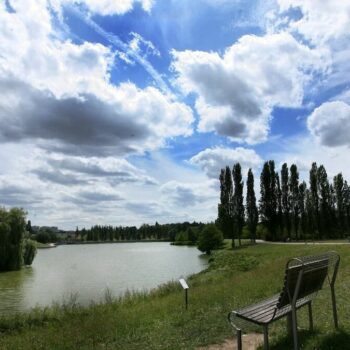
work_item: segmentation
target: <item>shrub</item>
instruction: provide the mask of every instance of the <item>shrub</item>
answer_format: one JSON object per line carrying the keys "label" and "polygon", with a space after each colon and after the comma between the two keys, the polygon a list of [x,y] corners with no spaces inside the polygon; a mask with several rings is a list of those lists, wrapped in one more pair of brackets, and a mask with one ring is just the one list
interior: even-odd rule
{"label": "shrub", "polygon": [[199,236],[198,245],[198,249],[203,252],[204,252],[209,255],[211,251],[217,249],[222,248],[223,244],[223,233],[213,224],[209,224],[211,225],[206,226],[200,234]]}

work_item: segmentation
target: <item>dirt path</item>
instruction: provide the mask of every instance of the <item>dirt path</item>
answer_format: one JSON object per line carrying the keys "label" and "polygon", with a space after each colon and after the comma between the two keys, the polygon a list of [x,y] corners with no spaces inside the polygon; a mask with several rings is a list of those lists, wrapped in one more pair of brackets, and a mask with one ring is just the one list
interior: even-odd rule
{"label": "dirt path", "polygon": [[[261,334],[254,333],[250,334],[247,334],[242,336],[243,342],[243,349],[248,350],[256,350],[258,346],[262,344],[263,340],[263,335]],[[225,341],[224,343],[220,344],[210,345],[206,347],[202,347],[196,349],[198,350],[237,350],[237,344],[236,340],[232,338]]]}

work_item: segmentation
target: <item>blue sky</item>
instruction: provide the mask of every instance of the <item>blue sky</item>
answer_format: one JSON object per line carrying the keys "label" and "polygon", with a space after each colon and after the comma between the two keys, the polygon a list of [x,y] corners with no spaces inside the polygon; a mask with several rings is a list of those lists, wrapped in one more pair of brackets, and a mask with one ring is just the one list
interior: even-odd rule
{"label": "blue sky", "polygon": [[199,220],[207,222],[216,219],[219,194],[218,179],[220,168],[240,161],[245,174],[250,166],[255,173],[257,196],[259,189],[258,179],[263,161],[275,158],[278,167],[284,162],[297,163],[302,178],[306,180],[312,160],[325,165],[330,177],[341,171],[349,180],[350,172],[345,165],[350,161],[350,51],[349,47],[350,5],[349,1],[311,0],[195,0],[8,0],[0,2],[0,81],[2,96],[0,103],[0,203],[6,207],[19,206],[25,208],[34,225],[53,225],[68,229],[96,224],[129,225]]}

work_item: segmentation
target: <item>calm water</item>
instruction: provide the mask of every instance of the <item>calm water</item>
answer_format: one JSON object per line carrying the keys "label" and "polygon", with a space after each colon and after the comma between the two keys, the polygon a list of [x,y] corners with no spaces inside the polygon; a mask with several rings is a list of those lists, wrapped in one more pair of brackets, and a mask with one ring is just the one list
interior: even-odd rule
{"label": "calm water", "polygon": [[103,300],[107,289],[111,291],[113,296],[121,295],[127,290],[149,290],[162,283],[184,277],[202,270],[207,266],[207,261],[195,247],[180,247],[172,246],[168,243],[122,243],[120,244],[100,244],[60,246],[56,248],[39,250],[32,266],[15,272],[0,273],[0,313],[10,313],[29,309],[37,305],[44,306],[50,305],[54,302],[62,302],[69,299],[71,295],[78,294],[78,302],[82,304]]}

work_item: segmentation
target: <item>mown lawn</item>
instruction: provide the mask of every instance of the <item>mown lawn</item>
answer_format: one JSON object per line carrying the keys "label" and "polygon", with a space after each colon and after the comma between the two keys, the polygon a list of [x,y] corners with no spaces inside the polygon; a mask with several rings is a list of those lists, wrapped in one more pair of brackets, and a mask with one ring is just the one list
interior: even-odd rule
{"label": "mown lawn", "polygon": [[[177,282],[169,283],[149,294],[129,295],[122,300],[110,301],[103,305],[97,305],[82,309],[72,303],[60,308],[42,309],[34,310],[30,313],[7,318],[3,316],[0,320],[0,349],[121,349],[125,350],[152,349],[194,349],[199,346],[220,342],[232,336],[232,330],[227,321],[227,313],[231,310],[254,302],[279,292],[282,282],[285,263],[291,257],[331,250],[337,251],[341,256],[340,268],[336,287],[340,327],[339,331],[334,331],[329,289],[327,288],[318,295],[314,305],[314,316],[315,332],[306,331],[308,324],[306,310],[299,311],[299,326],[306,329],[300,333],[302,349],[350,349],[350,246],[302,245],[274,245],[261,244],[234,250],[229,249],[215,252],[209,269],[187,280],[190,286],[189,297],[189,311],[184,310],[184,294]],[[270,336],[272,349],[291,349],[292,345],[286,333],[286,323],[284,319],[271,325]]]}

